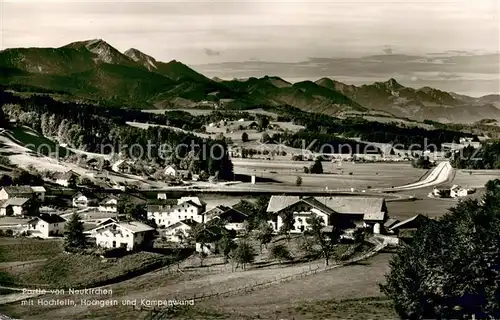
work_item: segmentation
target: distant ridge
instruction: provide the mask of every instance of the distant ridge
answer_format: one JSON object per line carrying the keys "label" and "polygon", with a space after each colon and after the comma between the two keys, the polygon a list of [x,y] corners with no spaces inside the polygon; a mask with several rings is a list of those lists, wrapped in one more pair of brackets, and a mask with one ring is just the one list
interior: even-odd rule
{"label": "distant ridge", "polygon": [[[0,84],[6,87],[26,88],[67,93],[75,98],[109,102],[121,106],[148,108],[194,107],[200,104],[208,106],[207,101],[216,102],[221,99],[230,99],[232,103],[224,104],[226,108],[248,108],[260,105],[289,105],[305,111],[344,116],[372,113],[380,113],[419,120],[429,119],[445,122],[459,122],[470,123],[487,119],[500,120],[500,95],[492,95],[476,98],[446,92],[429,87],[415,89],[403,86],[395,79],[359,86],[350,85],[329,78],[291,83],[279,77],[267,75],[259,78],[225,80],[218,78],[210,79],[177,60],[166,62],[159,61],[135,48],[131,48],[122,53],[101,38],[74,42],[58,48],[14,48],[0,51]],[[393,59],[406,60],[409,56],[397,55]],[[387,59],[387,56],[373,56],[369,59]]]}

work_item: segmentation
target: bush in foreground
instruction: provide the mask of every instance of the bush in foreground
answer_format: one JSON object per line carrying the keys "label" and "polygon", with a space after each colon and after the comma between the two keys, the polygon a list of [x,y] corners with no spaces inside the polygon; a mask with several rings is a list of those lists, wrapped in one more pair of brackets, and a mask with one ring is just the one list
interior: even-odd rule
{"label": "bush in foreground", "polygon": [[500,179],[488,182],[486,195],[481,201],[469,200],[460,203],[439,221],[432,221],[417,231],[411,244],[401,247],[390,263],[391,270],[386,279],[386,284],[381,285],[381,290],[393,301],[396,311],[402,318],[413,319],[431,318],[436,319],[451,319],[476,318],[485,319],[500,318]]}

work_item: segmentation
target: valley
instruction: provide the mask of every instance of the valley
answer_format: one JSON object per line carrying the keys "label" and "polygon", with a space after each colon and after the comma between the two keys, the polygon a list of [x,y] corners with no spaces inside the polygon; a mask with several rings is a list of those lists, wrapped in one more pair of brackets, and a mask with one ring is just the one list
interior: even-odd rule
{"label": "valley", "polygon": [[[489,257],[499,254],[489,242],[498,241],[498,206],[500,178],[500,94],[472,97],[431,87],[402,85],[393,70],[395,61],[402,70],[408,64],[420,71],[435,63],[444,69],[473,58],[451,53],[443,61],[396,54],[355,58],[312,58],[300,64],[281,62],[284,74],[335,66],[342,73],[359,64],[365,68],[367,78],[387,67],[388,80],[351,84],[339,81],[322,73],[293,83],[276,74],[221,78],[207,76],[197,71],[218,65],[224,75],[228,62],[190,67],[178,60],[161,61],[135,48],[120,50],[100,38],[73,42],[59,47],[8,48],[0,51],[0,319],[85,319],[305,319],[396,319],[414,311],[416,319],[433,317],[439,309],[441,318],[491,312],[490,304],[459,315],[463,289],[446,279],[464,280],[461,266],[477,276],[480,290],[491,290]],[[252,59],[245,64],[269,69],[274,70],[275,63]],[[438,306],[448,285],[454,300],[444,307]],[[204,47],[205,55],[216,59],[224,53]],[[429,284],[414,275],[439,275]],[[113,294],[99,294],[104,288]]]}

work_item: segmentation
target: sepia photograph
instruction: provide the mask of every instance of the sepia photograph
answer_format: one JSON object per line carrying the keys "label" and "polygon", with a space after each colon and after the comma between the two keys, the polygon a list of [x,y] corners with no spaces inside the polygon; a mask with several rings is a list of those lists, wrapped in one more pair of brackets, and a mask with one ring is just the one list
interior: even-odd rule
{"label": "sepia photograph", "polygon": [[155,0],[0,0],[0,320],[70,320],[85,319],[120,320],[349,320],[500,319],[500,0]]}

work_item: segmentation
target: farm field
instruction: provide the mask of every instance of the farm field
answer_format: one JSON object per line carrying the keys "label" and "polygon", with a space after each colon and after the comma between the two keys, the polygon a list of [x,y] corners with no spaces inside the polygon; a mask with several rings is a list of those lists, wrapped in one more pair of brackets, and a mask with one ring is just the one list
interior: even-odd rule
{"label": "farm field", "polygon": [[[187,108],[185,109],[149,109],[141,110],[142,112],[146,112],[158,114],[163,114],[167,111],[182,111],[187,112],[194,116],[210,114],[210,113],[218,110],[213,109],[207,109]],[[241,110],[241,112],[245,112],[249,113],[260,114],[272,117],[276,117],[276,114],[272,112],[266,111],[261,108],[259,108],[255,109]],[[234,110],[235,111],[240,111],[238,110]],[[228,110],[228,111],[232,111],[232,110]],[[224,111],[226,110],[221,110]]]}
{"label": "farm field", "polygon": [[310,166],[312,162],[293,161],[289,160],[276,161],[249,159],[233,159],[234,168],[235,174],[250,175],[256,175],[257,178],[262,178],[269,179],[274,182],[289,185],[295,185],[296,177],[301,175],[302,179],[302,186],[307,187],[328,187],[329,190],[347,190],[351,188],[361,189],[378,188],[388,188],[408,184],[418,180],[428,171],[423,169],[415,169],[408,163],[358,163],[354,164],[349,162],[336,163],[328,162],[323,162],[323,168],[325,172],[330,174],[303,174],[303,167]]}
{"label": "farm field", "polygon": [[452,184],[456,184],[463,187],[472,188],[482,188],[489,180],[500,179],[500,170],[457,170],[454,178]]}
{"label": "farm field", "polygon": [[0,237],[0,263],[11,262],[20,262],[27,261],[50,258],[62,252],[62,239],[44,240],[24,238],[20,238]]}
{"label": "farm field", "polygon": [[[308,314],[300,306],[309,305],[316,305],[324,301],[365,298],[370,297],[382,297],[377,284],[384,280],[384,274],[389,271],[389,265],[390,253],[382,253],[357,264],[323,272],[298,280],[294,280],[280,285],[262,289],[248,294],[237,295],[201,302],[200,305],[212,308],[222,313],[237,310],[239,316],[247,315],[251,318],[275,319],[276,317],[284,319],[303,319],[318,318],[318,314]],[[357,319],[367,319],[371,313],[366,313],[365,317],[360,314],[356,315]],[[335,314],[335,310],[329,310],[331,318]],[[365,310],[371,312],[375,310]],[[337,317],[342,316],[338,313]]]}
{"label": "farm field", "polygon": [[114,258],[102,259],[97,256],[73,254],[69,255],[62,252],[61,246],[56,246],[57,250],[44,248],[40,248],[40,252],[48,259],[42,263],[30,265],[20,268],[13,268],[4,270],[14,284],[40,288],[89,287],[107,280],[122,276],[134,271],[158,264],[160,266],[166,263],[165,256],[161,254],[146,252],[133,253],[120,258]]}
{"label": "farm field", "polygon": [[[191,133],[194,135],[205,138],[214,137],[218,134],[222,133],[226,138],[230,138],[232,141],[237,142],[246,148],[256,148],[262,145],[258,142],[264,133],[254,129],[246,129],[240,130],[239,126],[248,127],[253,121],[230,121],[225,125],[219,125],[219,127],[210,127],[208,123],[206,125],[206,132],[204,133],[189,131],[176,127],[164,125],[144,123],[142,122],[127,122],[127,125],[142,129],[146,129],[150,127],[161,127],[186,133]],[[294,132],[304,128],[303,126],[295,125],[289,122],[270,121],[270,125],[276,125],[285,130],[290,130]],[[247,133],[250,141],[243,143],[241,141],[241,137],[243,132]],[[280,132],[278,130],[269,130],[264,131],[270,135]],[[291,151],[294,148],[290,148]]]}

